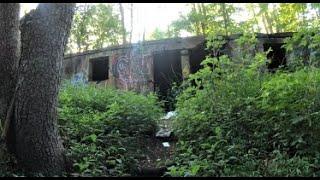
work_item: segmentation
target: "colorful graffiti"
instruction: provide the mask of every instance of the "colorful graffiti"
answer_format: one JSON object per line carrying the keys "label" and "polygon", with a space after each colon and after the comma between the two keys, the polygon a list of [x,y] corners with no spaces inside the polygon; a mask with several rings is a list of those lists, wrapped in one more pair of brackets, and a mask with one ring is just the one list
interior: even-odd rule
{"label": "colorful graffiti", "polygon": [[112,68],[112,72],[114,76],[114,77],[119,78],[123,78],[127,79],[128,77],[128,72],[130,68],[129,60],[130,59],[125,56],[120,56],[119,58],[113,61]]}
{"label": "colorful graffiti", "polygon": [[81,72],[76,73],[73,77],[72,76],[71,83],[74,85],[83,85],[87,83],[86,76],[85,78],[85,73]]}

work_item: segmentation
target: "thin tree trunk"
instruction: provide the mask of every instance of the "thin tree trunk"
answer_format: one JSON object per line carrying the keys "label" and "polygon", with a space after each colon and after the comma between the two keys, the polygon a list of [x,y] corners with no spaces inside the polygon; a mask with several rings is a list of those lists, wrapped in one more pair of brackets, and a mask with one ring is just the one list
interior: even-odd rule
{"label": "thin tree trunk", "polygon": [[207,15],[207,11],[205,6],[204,3],[201,3],[202,10],[204,18],[203,28],[203,32],[205,36],[206,34],[207,26],[208,22]]}
{"label": "thin tree trunk", "polygon": [[145,29],[144,27],[143,36],[143,40],[142,40],[144,43],[145,39]]}
{"label": "thin tree trunk", "polygon": [[261,21],[262,19],[263,26],[267,34],[269,34],[269,29],[264,15],[268,9],[267,6],[267,4],[265,3],[261,3],[259,4],[260,12],[258,13],[261,17]]}
{"label": "thin tree trunk", "polygon": [[265,19],[263,15],[262,14],[262,18],[261,16],[262,20],[266,33],[269,34],[269,32],[267,24]]}
{"label": "thin tree trunk", "polygon": [[57,97],[61,79],[63,55],[70,29],[75,6],[75,3],[63,4],[61,3],[45,4],[40,4],[37,9],[32,11],[23,18],[21,26],[21,55],[18,81],[19,89],[17,93],[17,99],[15,103],[15,110],[14,114],[15,120],[16,150],[16,155],[18,162],[27,173],[41,173],[46,176],[59,175],[65,170],[64,149],[57,128]]}
{"label": "thin tree trunk", "polygon": [[267,34],[272,33],[272,28],[270,31],[270,27],[269,22],[266,16],[268,9],[268,3],[261,3],[259,4],[260,10],[259,14],[261,15],[261,16],[263,23],[265,29]]}
{"label": "thin tree trunk", "polygon": [[[195,27],[196,35],[200,35],[200,29],[198,20],[196,20],[195,23]],[[192,7],[192,9],[197,15],[198,13],[198,12],[196,8],[195,3],[191,3]]]}
{"label": "thin tree trunk", "polygon": [[277,9],[275,4],[273,4],[272,8],[272,12],[273,22],[275,23],[274,27],[275,26],[276,33],[282,32],[282,31],[279,25],[279,16],[278,9]]}
{"label": "thin tree trunk", "polygon": [[253,4],[249,4],[249,8],[252,12],[254,16],[254,21],[258,28],[257,29],[258,32],[262,32],[261,31],[257,18],[257,15],[254,8]]}
{"label": "thin tree trunk", "polygon": [[220,7],[222,8],[222,13],[224,22],[225,34],[227,37],[229,33],[228,32],[228,28],[229,20],[228,15],[226,11],[226,8],[225,3],[220,3]]}
{"label": "thin tree trunk", "polygon": [[299,4],[301,5],[303,9],[302,10],[302,14],[301,12],[302,18],[302,25],[300,26],[307,26],[308,23],[307,22],[306,16],[307,12],[306,9],[307,5],[308,4],[304,3]]}
{"label": "thin tree trunk", "polygon": [[123,44],[126,44],[126,32],[124,20],[124,12],[123,7],[121,3],[117,3],[119,4],[119,7],[121,19],[122,32]]}
{"label": "thin tree trunk", "polygon": [[273,31],[272,20],[269,15],[268,12],[264,12],[266,13],[264,14],[267,21],[268,26],[269,30],[270,34],[271,33],[275,32]]}
{"label": "thin tree trunk", "polygon": [[129,43],[132,43],[132,39],[133,27],[133,3],[131,3],[130,6],[130,25],[131,27],[130,32]]}
{"label": "thin tree trunk", "polygon": [[205,35],[206,30],[205,25],[206,22],[204,17],[205,17],[203,8],[202,7],[200,4],[197,4],[198,10],[199,10],[199,14],[201,15],[200,25],[201,27],[202,35]]}

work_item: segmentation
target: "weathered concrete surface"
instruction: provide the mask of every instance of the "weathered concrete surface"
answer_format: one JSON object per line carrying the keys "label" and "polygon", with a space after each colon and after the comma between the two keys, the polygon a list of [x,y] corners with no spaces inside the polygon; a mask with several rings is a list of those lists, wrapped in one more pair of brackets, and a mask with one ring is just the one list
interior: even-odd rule
{"label": "weathered concrete surface", "polygon": [[[175,38],[161,40],[147,41],[145,42],[111,47],[95,50],[88,51],[81,53],[65,55],[64,66],[64,79],[70,79],[74,82],[80,82],[85,83],[89,81],[91,69],[90,68],[90,60],[94,58],[103,57],[108,57],[109,64],[107,69],[109,78],[98,83],[98,85],[107,86],[112,86],[121,89],[128,90],[132,90],[143,93],[151,92],[155,90],[154,73],[154,58],[155,54],[164,53],[174,50],[180,51],[181,66],[183,79],[185,79],[189,74],[197,71],[200,67],[200,63],[204,59],[206,54],[205,45],[206,40],[204,36],[193,36],[195,37]],[[278,44],[282,44],[285,38],[292,36],[292,33],[262,34],[257,32],[256,36],[258,40],[256,51],[265,51],[263,46],[265,43]],[[226,37],[227,43],[223,52],[231,57],[236,57],[239,51],[242,47],[238,48],[235,39],[239,38],[242,34],[235,34],[228,37]],[[288,60],[293,55],[286,55]]]}
{"label": "weathered concrete surface", "polygon": [[64,71],[64,79],[77,79],[80,77],[85,77],[84,81],[88,81],[90,74],[90,59],[101,57],[109,57],[109,67],[108,71],[109,75],[109,79],[98,84],[103,85],[107,85],[126,90],[132,90],[145,93],[154,91],[153,76],[153,54],[173,50],[191,49],[205,40],[201,35],[196,37],[167,39],[163,40],[151,41],[120,46],[115,46],[102,49],[89,51],[81,53],[68,55],[65,56]]}

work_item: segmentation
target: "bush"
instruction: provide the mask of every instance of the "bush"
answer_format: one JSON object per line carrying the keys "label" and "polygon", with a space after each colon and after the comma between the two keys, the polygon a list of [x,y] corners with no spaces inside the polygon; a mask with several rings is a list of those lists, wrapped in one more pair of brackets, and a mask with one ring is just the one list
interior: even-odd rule
{"label": "bush", "polygon": [[126,92],[109,88],[100,88],[92,86],[78,86],[66,85],[60,90],[59,101],[59,121],[60,129],[65,146],[67,150],[67,156],[72,162],[72,166],[69,171],[80,175],[100,176],[104,175],[111,176],[118,176],[133,173],[136,162],[135,151],[130,150],[130,145],[141,136],[150,136],[155,133],[157,126],[157,121],[163,113],[157,101],[156,96],[151,94],[147,96],[139,95],[132,92]]}
{"label": "bush", "polygon": [[[312,176],[318,174],[318,163],[316,158],[320,140],[319,106],[320,100],[320,69],[307,67],[291,72],[285,72],[281,70],[273,74],[265,73],[263,66],[265,66],[267,52],[251,54],[245,51],[246,58],[239,58],[235,63],[226,56],[214,57],[207,57],[203,62],[204,68],[190,77],[189,82],[189,87],[185,89],[177,99],[177,117],[174,123],[175,130],[180,140],[177,146],[176,166],[172,166],[168,173],[174,176]],[[190,85],[192,81],[196,82],[194,86]],[[242,39],[240,43],[247,42]]]}
{"label": "bush", "polygon": [[289,69],[294,70],[300,69],[305,67],[306,66],[311,66],[320,67],[320,63],[319,59],[320,57],[320,53],[319,49],[320,47],[320,43],[319,24],[314,24],[314,26],[310,27],[304,27],[302,28],[291,37],[286,39],[285,41],[284,48],[286,49],[286,53],[288,54],[289,63],[288,65]]}
{"label": "bush", "polygon": [[320,111],[318,107],[320,102],[320,69],[307,68],[293,73],[280,73],[271,78],[270,80],[263,83],[261,95],[257,105],[259,109],[265,113],[257,120],[258,126],[264,129],[270,135],[267,140],[269,146],[274,148],[286,150],[288,152],[292,155],[297,154],[295,153],[314,155],[319,147],[319,141],[320,119],[319,115]]}

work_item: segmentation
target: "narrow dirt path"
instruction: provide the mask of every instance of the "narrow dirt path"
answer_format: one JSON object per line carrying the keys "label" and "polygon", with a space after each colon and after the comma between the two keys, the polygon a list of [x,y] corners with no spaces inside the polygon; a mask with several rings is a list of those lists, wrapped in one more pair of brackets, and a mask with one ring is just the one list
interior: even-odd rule
{"label": "narrow dirt path", "polygon": [[[171,136],[169,137],[156,137],[156,134],[155,136],[150,138],[144,139],[140,142],[139,143],[145,151],[142,159],[139,160],[138,167],[139,171],[138,175],[141,176],[163,176],[167,169],[167,165],[173,164],[176,141],[176,139]],[[170,118],[166,119],[161,119],[159,122],[159,128],[165,131],[172,131],[171,124],[172,122]],[[165,147],[163,143],[168,143],[170,147]]]}
{"label": "narrow dirt path", "polygon": [[166,148],[164,148],[161,140],[150,138],[151,139],[147,139],[142,143],[146,144],[144,148],[145,150],[143,158],[139,161],[138,165],[139,173],[138,171],[138,176],[161,176],[165,174],[166,168],[168,164],[172,164],[173,159],[173,155],[175,147],[175,142],[170,142],[170,147]]}

